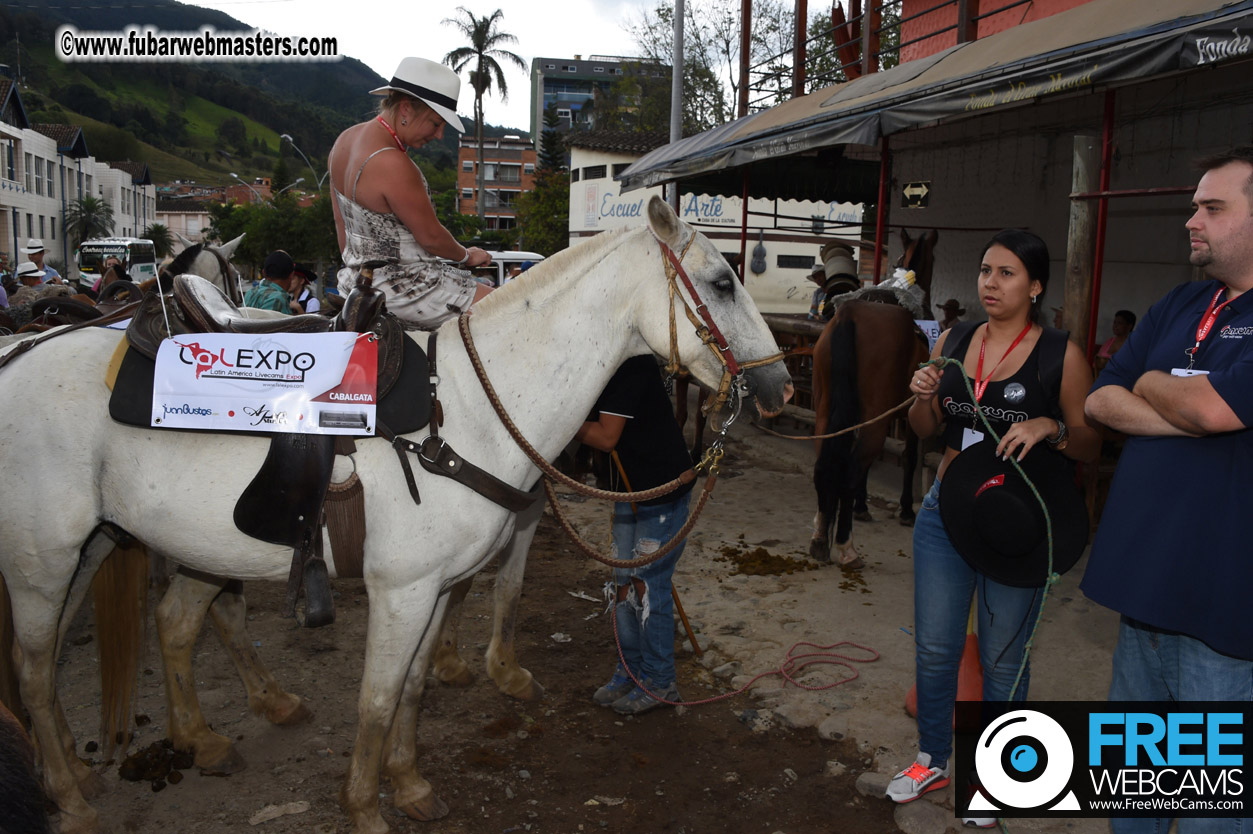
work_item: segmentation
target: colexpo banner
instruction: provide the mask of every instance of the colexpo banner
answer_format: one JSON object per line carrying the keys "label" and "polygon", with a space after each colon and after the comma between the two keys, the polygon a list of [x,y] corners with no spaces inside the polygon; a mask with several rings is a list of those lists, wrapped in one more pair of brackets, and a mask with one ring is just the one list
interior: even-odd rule
{"label": "colexpo banner", "polygon": [[164,340],[158,352],[154,382],[152,426],[171,428],[333,434],[373,435],[377,402],[377,345],[374,334],[339,333],[213,334],[182,335]]}

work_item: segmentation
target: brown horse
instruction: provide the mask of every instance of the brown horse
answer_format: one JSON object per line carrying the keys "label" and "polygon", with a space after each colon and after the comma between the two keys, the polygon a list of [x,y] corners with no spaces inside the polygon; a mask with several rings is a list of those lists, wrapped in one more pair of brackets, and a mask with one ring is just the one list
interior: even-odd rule
{"label": "brown horse", "polygon": [[[813,350],[813,392],[816,436],[837,431],[875,418],[909,398],[908,381],[915,368],[929,356],[926,338],[916,329],[911,312],[895,304],[851,300],[841,305]],[[884,419],[839,437],[815,442],[817,459],[813,476],[819,502],[809,554],[824,564],[831,561],[831,531],[834,526],[839,565],[858,568],[862,562],[852,539],[852,517],[865,513],[866,485],[869,467],[882,451],[892,419]],[[913,239],[902,229],[905,250],[896,265],[913,270],[924,295],[924,309],[929,309],[933,250],[939,235],[934,231]],[[903,524],[913,523],[913,477],[917,462],[917,437],[906,428],[900,517]]]}

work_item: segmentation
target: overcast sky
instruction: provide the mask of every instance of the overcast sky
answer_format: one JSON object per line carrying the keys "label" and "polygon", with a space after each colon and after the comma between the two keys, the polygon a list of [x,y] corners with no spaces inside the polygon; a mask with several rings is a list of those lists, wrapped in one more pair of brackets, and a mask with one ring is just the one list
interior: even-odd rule
{"label": "overcast sky", "polygon": [[[219,10],[249,25],[289,36],[337,36],[340,54],[360,60],[386,78],[390,78],[402,58],[413,55],[439,61],[449,51],[465,44],[459,30],[440,21],[455,16],[459,4],[481,18],[500,8],[504,14],[499,29],[518,37],[511,49],[527,63],[526,71],[505,65],[509,96],[506,104],[495,93],[484,99],[485,122],[529,131],[530,63],[534,57],[572,58],[576,55],[634,55],[638,53],[624,23],[638,18],[642,9],[655,4],[650,0],[478,0],[400,3],[395,0],[346,0],[332,4],[321,0],[202,0],[192,4]],[[458,111],[465,117],[473,114],[473,96],[464,72]]]}

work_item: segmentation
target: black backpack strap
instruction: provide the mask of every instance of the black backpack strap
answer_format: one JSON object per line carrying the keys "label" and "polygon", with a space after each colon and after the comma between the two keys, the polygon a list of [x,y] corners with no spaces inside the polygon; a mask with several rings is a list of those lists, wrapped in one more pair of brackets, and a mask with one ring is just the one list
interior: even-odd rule
{"label": "black backpack strap", "polygon": [[1070,332],[1049,327],[1043,327],[1039,342],[1038,364],[1039,378],[1048,399],[1052,415],[1059,420],[1062,415],[1060,403],[1061,381]]}
{"label": "black backpack strap", "polygon": [[942,354],[943,357],[955,357],[959,347],[965,346],[973,332],[982,322],[963,322],[958,322],[948,329]]}

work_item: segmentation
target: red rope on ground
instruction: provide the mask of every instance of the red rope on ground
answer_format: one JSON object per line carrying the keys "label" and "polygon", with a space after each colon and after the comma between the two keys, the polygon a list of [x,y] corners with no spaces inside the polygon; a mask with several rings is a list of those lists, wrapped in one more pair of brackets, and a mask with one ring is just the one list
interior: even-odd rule
{"label": "red rope on ground", "polygon": [[[620,602],[614,602],[609,610],[613,623],[615,641],[621,664],[635,685],[659,702],[672,706],[696,706],[718,702],[743,693],[760,679],[777,675],[801,689],[808,691],[825,691],[857,679],[860,673],[851,663],[869,663],[877,661],[881,656],[872,648],[849,641],[840,641],[826,646],[804,641],[795,643],[788,651],[783,663],[775,670],[760,673],[739,689],[706,699],[691,701],[670,701],[662,698],[645,687],[629,667],[623,655],[614,609]],[[794,677],[810,665],[836,665],[843,666],[853,672],[851,676],[823,686],[805,686]],[[843,646],[849,646],[866,652],[873,656],[867,658],[854,657],[828,651]],[[800,647],[810,647],[820,651],[799,655],[792,654]]]}

